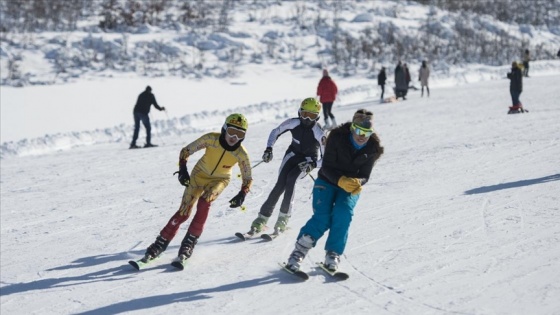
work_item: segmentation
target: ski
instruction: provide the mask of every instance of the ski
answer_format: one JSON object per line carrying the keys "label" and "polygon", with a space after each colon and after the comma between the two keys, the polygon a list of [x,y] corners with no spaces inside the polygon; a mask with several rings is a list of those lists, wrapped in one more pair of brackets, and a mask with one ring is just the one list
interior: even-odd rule
{"label": "ski", "polygon": [[273,233],[271,234],[263,234],[262,233],[261,238],[267,241],[272,241],[281,234],[277,233]]}
{"label": "ski", "polygon": [[[256,232],[255,230],[251,229],[249,232],[245,233],[243,233],[239,232],[235,233],[235,236],[244,241],[254,238],[262,232]],[[266,226],[263,230],[263,231],[266,230]]]}
{"label": "ski", "polygon": [[282,269],[291,274],[303,280],[307,280],[309,279],[309,275],[305,272],[300,270],[294,271],[291,270],[286,267],[286,263],[284,262],[280,263],[278,263],[282,268]]}
{"label": "ski", "polygon": [[249,232],[245,233],[238,232],[234,235],[243,241],[245,241],[249,239],[254,238],[255,234],[256,233],[253,233]]}
{"label": "ski", "polygon": [[178,257],[170,264],[174,267],[180,270],[184,270],[184,269],[186,266],[188,260],[189,259],[182,255]]}
{"label": "ski", "polygon": [[324,271],[332,277],[338,280],[346,280],[349,278],[349,274],[345,272],[341,271],[332,271],[327,268],[326,267],[322,262],[317,262],[318,267],[322,270]]}
{"label": "ski", "polygon": [[135,260],[131,260],[128,262],[131,266],[137,270],[141,270],[155,261],[159,259],[161,255],[156,257],[155,258],[149,259],[146,257],[141,258],[143,259]]}

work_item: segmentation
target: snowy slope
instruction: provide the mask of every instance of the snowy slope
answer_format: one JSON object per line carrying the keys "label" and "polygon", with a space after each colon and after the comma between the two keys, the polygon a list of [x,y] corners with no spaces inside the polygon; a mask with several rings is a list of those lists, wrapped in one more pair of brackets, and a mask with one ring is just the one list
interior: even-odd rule
{"label": "snowy slope", "polygon": [[[186,271],[176,272],[169,265],[187,228],[183,227],[162,259],[146,271],[136,272],[126,263],[130,259],[140,257],[179,205],[182,188],[171,174],[176,170],[179,149],[199,136],[202,129],[219,128],[219,119],[194,132],[170,133],[153,138],[163,146],[147,150],[127,150],[127,141],[102,143],[49,154],[5,158],[1,162],[0,314],[276,314],[281,313],[310,314],[560,314],[560,180],[560,141],[559,74],[526,78],[521,99],[531,112],[523,115],[506,115],[509,99],[507,79],[450,87],[432,88],[432,97],[421,99],[418,92],[410,92],[409,101],[382,105],[375,98],[347,99],[333,109],[339,122],[349,120],[354,111],[363,106],[375,112],[375,125],[386,150],[365,187],[355,213],[348,245],[340,267],[351,274],[349,281],[334,283],[312,267],[323,258],[324,237],[309,255],[304,266],[312,278],[303,284],[278,268],[277,263],[286,259],[294,244],[297,232],[311,215],[311,179],[299,182],[290,231],[270,244],[258,241],[238,242],[232,234],[247,230],[273,185],[281,157],[289,140],[285,135],[275,146],[275,159],[254,169],[254,188],[246,200],[247,211],[231,210],[226,202],[239,191],[240,182],[235,179],[213,206],[203,234]],[[276,116],[254,114],[245,144],[254,162],[259,161],[270,130],[285,118],[296,114],[296,105],[280,107]],[[199,156],[189,161],[189,169]]]}

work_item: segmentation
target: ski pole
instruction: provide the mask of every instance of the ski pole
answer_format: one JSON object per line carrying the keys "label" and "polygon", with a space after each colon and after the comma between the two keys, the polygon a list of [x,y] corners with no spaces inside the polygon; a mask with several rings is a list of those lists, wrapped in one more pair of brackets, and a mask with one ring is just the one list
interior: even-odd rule
{"label": "ski pole", "polygon": [[[165,142],[164,142],[159,134],[157,126],[154,120],[154,124],[156,135],[162,143],[164,146],[165,144]],[[151,113],[148,115],[150,116],[150,120],[152,120]]]}
{"label": "ski pole", "polygon": [[[265,161],[263,160],[259,162],[258,162],[252,166],[251,165],[251,169],[253,169],[257,167],[259,165]],[[241,174],[237,174],[237,178],[241,178]]]}
{"label": "ski pole", "polygon": [[[315,181],[315,180],[314,176],[310,173],[308,171],[307,176],[308,174],[313,181],[314,183]],[[313,189],[312,192],[310,194],[309,198],[310,200],[313,194]]]}

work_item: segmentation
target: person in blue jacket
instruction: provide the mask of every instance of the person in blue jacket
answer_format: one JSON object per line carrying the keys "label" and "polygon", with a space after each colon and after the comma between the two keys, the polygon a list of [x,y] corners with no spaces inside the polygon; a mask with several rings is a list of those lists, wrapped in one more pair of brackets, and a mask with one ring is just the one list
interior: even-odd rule
{"label": "person in blue jacket", "polygon": [[286,267],[293,271],[299,270],[301,263],[310,249],[315,246],[317,242],[328,229],[329,231],[325,246],[326,254],[324,265],[331,271],[337,270],[341,255],[344,253],[350,225],[363,185],[368,182],[370,175],[375,163],[385,151],[375,133],[372,125],[373,113],[364,109],[359,109],[354,115],[352,121],[339,126],[331,131],[327,139],[323,161],[313,188],[313,215],[300,230],[294,249],[289,257]]}

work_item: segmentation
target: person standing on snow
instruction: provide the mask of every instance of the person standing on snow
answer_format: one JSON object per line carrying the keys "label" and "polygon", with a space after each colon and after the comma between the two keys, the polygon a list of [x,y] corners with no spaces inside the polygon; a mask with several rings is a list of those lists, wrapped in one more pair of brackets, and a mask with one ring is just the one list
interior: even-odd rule
{"label": "person standing on snow", "polygon": [[410,87],[411,77],[409,70],[409,69],[406,63],[405,64],[404,62],[403,67],[405,74],[406,82],[406,86],[407,92]]}
{"label": "person standing on snow", "polygon": [[382,67],[377,77],[378,83],[378,84],[381,88],[381,95],[380,99],[383,100],[386,81],[387,80],[386,71],[385,67]]}
{"label": "person standing on snow", "polygon": [[423,98],[424,91],[424,87],[426,87],[427,93],[428,98],[430,94],[428,83],[428,79],[430,74],[430,71],[427,65],[427,64],[426,60],[422,61],[422,66],[420,67],[419,74],[419,80],[421,83],[421,95]]}
{"label": "person standing on snow", "polygon": [[529,69],[530,53],[528,49],[526,49],[523,56],[523,76],[528,77],[529,77],[528,75]]}
{"label": "person standing on snow", "polygon": [[[149,246],[142,261],[146,262],[157,257],[165,251],[170,242],[176,235],[180,227],[190,216],[196,203],[196,213],[181,244],[176,261],[184,261],[191,257],[194,248],[203,230],[211,205],[229,184],[231,176],[232,167],[239,163],[242,177],[241,191],[229,201],[230,207],[235,208],[241,206],[252,185],[252,177],[249,156],[245,148],[241,143],[244,139],[248,125],[247,119],[241,113],[228,115],[220,133],[207,133],[180,150],[178,177],[180,184],[186,186],[179,209],[171,218],[157,237],[154,243]],[[192,169],[190,175],[187,169],[187,161],[190,156],[204,148],[205,152]]]}
{"label": "person standing on snow", "polygon": [[394,71],[395,83],[395,90],[396,98],[402,97],[404,101],[405,99],[406,101],[406,96],[408,89],[408,84],[406,80],[406,74],[401,62],[402,61],[399,61]]}
{"label": "person standing on snow", "polygon": [[133,112],[135,126],[134,127],[134,132],[132,141],[129,148],[132,149],[141,148],[135,144],[139,136],[140,122],[142,122],[146,130],[146,143],[143,147],[153,147],[157,146],[151,143],[151,126],[150,122],[149,113],[152,103],[155,108],[161,111],[165,111],[165,107],[160,107],[157,102],[150,86],[147,86],[145,90],[139,95],[135,106]]}
{"label": "person standing on snow", "polygon": [[[329,75],[328,70],[324,69],[323,72],[323,76],[320,81],[317,88],[317,97],[320,101],[322,103],[325,122],[325,128],[330,129],[336,127],[337,125],[335,117],[332,113],[332,108],[333,104],[336,99],[338,91],[337,86]],[[329,123],[329,117],[332,121],[332,124]]]}
{"label": "person standing on snow", "polygon": [[270,133],[262,159],[267,163],[273,159],[273,147],[278,138],[286,132],[290,132],[292,136],[292,141],[285,154],[281,164],[277,181],[271,192],[261,208],[257,218],[252,222],[250,235],[261,232],[266,225],[281,195],[284,194],[278,218],[274,227],[276,234],[284,232],[291,216],[295,186],[297,181],[303,178],[315,168],[320,166],[326,139],[323,130],[317,122],[320,116],[321,104],[316,98],[307,98],[302,101],[296,118],[291,118],[283,122]]}
{"label": "person standing on snow", "polygon": [[518,66],[517,62],[513,61],[512,66],[511,72],[508,73],[507,76],[510,81],[510,93],[512,100],[513,107],[522,107],[520,100],[520,94],[522,93],[522,89],[523,83],[522,84],[523,76],[521,70]]}
{"label": "person standing on snow", "polygon": [[293,271],[299,270],[301,263],[311,248],[315,246],[317,242],[328,229],[329,231],[325,246],[326,254],[324,266],[332,271],[337,271],[341,256],[344,252],[353,215],[363,185],[367,183],[374,165],[383,153],[384,149],[381,145],[378,137],[374,132],[372,123],[373,113],[364,109],[359,109],[354,115],[352,121],[339,126],[331,131],[327,139],[324,158],[313,189],[313,215],[300,230],[294,249],[289,257],[286,267]]}

